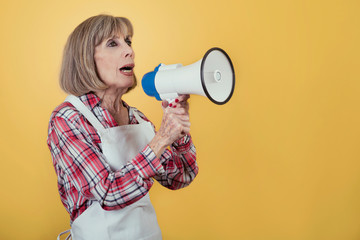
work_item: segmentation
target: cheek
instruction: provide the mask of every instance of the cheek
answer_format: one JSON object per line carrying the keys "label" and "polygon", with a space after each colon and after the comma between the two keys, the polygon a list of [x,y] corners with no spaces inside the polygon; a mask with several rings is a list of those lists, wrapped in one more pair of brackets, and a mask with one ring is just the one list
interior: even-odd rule
{"label": "cheek", "polygon": [[95,64],[97,72],[99,75],[99,76],[101,79],[102,80],[106,82],[106,81],[109,76],[106,76],[113,71],[110,70],[113,68],[113,67],[110,60],[109,62],[108,59],[99,57],[96,57],[95,60]]}
{"label": "cheek", "polygon": [[101,72],[106,69],[108,64],[107,63],[104,58],[100,57],[96,57],[94,58],[95,60],[95,64],[98,71],[99,72]]}

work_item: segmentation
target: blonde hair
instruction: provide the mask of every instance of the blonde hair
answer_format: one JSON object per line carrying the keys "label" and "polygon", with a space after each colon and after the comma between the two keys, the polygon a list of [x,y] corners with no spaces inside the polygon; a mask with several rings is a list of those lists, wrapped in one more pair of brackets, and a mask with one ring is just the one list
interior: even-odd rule
{"label": "blonde hair", "polygon": [[[131,23],[127,18],[121,17],[115,17],[108,15],[98,15],[89,18],[76,27],[70,35],[64,48],[62,64],[60,72],[60,86],[66,93],[78,96],[91,92],[108,89],[107,85],[100,79],[97,73],[94,56],[95,47],[101,43],[105,39],[113,36],[119,33],[124,37],[133,36],[133,28]],[[128,91],[134,88],[137,84],[135,75],[134,77],[134,84]]]}

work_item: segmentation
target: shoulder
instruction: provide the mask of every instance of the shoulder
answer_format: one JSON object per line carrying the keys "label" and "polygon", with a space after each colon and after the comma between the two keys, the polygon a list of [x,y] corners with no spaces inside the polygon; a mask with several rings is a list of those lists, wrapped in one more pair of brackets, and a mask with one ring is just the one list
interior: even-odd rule
{"label": "shoulder", "polygon": [[74,125],[73,124],[79,117],[79,113],[77,110],[71,103],[67,102],[64,102],[55,108],[51,114],[50,119],[48,125],[48,135],[47,142],[49,146],[50,147],[54,142],[57,146],[58,145],[60,141],[60,135],[64,135],[65,132],[70,132],[69,129],[71,129],[70,125]]}
{"label": "shoulder", "polygon": [[64,102],[62,103],[54,109],[50,117],[50,122],[60,118],[71,122],[75,122],[79,119],[80,115],[80,112],[70,103],[68,102]]}
{"label": "shoulder", "polygon": [[[67,120],[72,122],[76,122],[82,115],[80,111],[76,108],[69,102],[65,101],[55,108],[51,115],[50,120],[59,118]],[[94,94],[90,92],[90,93],[85,94],[78,97],[77,97],[85,106],[91,110],[99,104],[100,100],[101,99]]]}
{"label": "shoulder", "polygon": [[81,118],[83,116],[82,115],[71,103],[67,102],[63,102],[55,108],[51,114],[50,119],[48,125],[48,135],[52,134],[54,132],[62,135],[66,134],[70,134],[75,129],[80,130],[82,129],[81,124],[83,122]]}

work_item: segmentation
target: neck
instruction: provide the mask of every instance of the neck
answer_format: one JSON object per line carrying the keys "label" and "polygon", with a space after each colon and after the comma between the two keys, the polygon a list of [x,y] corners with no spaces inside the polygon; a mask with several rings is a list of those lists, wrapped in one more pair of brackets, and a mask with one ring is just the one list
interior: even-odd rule
{"label": "neck", "polygon": [[95,92],[95,93],[101,100],[101,107],[107,109],[119,126],[129,124],[129,118],[128,109],[123,105],[122,100],[122,95],[126,92],[122,91],[110,91],[108,88],[107,90],[99,92]]}
{"label": "neck", "polygon": [[124,93],[123,91],[119,90],[118,90],[107,89],[102,91],[96,92],[95,93],[101,100],[101,106],[106,109],[111,113],[116,113],[120,112],[123,107],[122,100],[122,96]]}

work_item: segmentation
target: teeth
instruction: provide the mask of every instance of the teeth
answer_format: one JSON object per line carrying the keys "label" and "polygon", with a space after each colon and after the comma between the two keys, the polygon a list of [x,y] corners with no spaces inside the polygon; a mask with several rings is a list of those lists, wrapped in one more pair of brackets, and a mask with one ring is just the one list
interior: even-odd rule
{"label": "teeth", "polygon": [[132,70],[131,69],[127,70],[129,69],[122,69],[124,70],[120,70],[126,73],[132,72]]}

